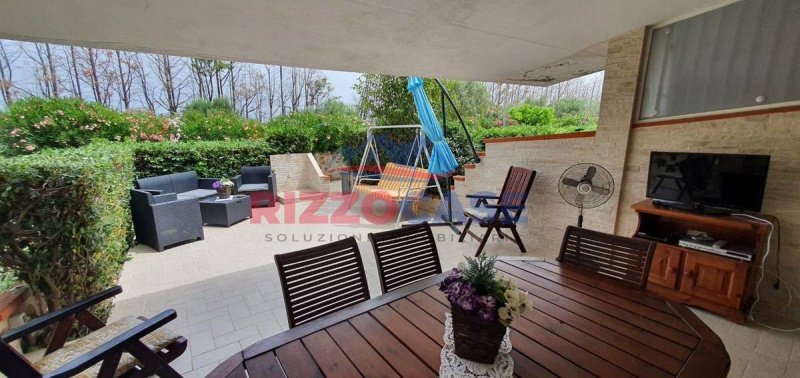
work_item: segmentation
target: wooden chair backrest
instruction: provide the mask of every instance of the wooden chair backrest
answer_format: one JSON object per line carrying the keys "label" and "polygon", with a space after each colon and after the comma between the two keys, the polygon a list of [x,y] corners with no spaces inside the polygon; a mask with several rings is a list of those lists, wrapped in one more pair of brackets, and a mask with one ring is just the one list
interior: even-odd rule
{"label": "wooden chair backrest", "polygon": [[409,198],[418,198],[422,196],[431,177],[431,175],[427,169],[417,167],[416,170],[414,167],[393,163],[387,163],[383,170],[377,186],[381,189],[398,191],[404,196],[407,189],[409,192]]}
{"label": "wooden chair backrest", "polygon": [[[529,194],[537,172],[525,168],[510,166],[508,173],[499,197],[498,205],[513,206],[524,206]],[[517,221],[522,211],[517,211],[514,221]]]}
{"label": "wooden chair backrest", "polygon": [[355,239],[351,237],[339,241],[295,252],[274,255],[281,284],[290,328],[294,327],[363,301],[369,299],[369,292],[361,256]]}
{"label": "wooden chair backrest", "polygon": [[442,273],[441,265],[436,244],[430,227],[426,221],[420,224],[377,233],[370,233],[369,237],[376,259],[381,287],[383,294],[430,276]]}
{"label": "wooden chair backrest", "polygon": [[558,259],[560,263],[574,266],[623,281],[628,284],[642,288],[646,287],[649,270],[649,266],[654,250],[655,244],[645,240],[625,237],[569,226],[565,233]]}

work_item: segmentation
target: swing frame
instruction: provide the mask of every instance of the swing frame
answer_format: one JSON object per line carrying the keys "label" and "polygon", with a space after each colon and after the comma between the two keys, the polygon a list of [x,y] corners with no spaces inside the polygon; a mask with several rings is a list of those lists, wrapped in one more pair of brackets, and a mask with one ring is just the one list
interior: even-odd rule
{"label": "swing frame", "polygon": [[[399,188],[406,191],[402,200],[400,200],[400,207],[396,221],[394,226],[399,226],[411,190],[421,190],[436,187],[441,199],[440,204],[445,211],[447,210],[444,206],[444,195],[437,175],[431,174],[435,184],[422,187],[412,187],[413,180],[416,176],[417,169],[427,169],[423,157],[427,160],[428,166],[430,163],[430,154],[426,141],[426,137],[422,129],[421,125],[390,125],[386,126],[372,126],[367,129],[367,136],[365,146],[353,186],[361,184],[366,181],[374,182],[380,180],[379,176],[383,174],[375,138],[375,131],[391,129],[415,129],[415,137],[413,142],[405,165],[413,168],[412,173],[409,178],[407,186]],[[371,155],[378,169],[378,173],[365,173],[364,171]],[[348,200],[348,208],[352,207],[353,197],[353,193]],[[414,158],[413,165],[410,165],[412,157]]]}

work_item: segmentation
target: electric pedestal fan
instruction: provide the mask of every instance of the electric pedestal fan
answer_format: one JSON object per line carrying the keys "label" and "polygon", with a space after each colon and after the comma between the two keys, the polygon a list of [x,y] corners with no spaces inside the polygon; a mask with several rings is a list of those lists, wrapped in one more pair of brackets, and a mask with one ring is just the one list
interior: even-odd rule
{"label": "electric pedestal fan", "polygon": [[597,207],[605,203],[612,196],[614,189],[614,183],[613,178],[609,172],[601,166],[589,163],[582,163],[571,166],[564,171],[559,180],[558,186],[559,192],[564,200],[571,205],[580,208],[579,213],[577,226],[582,228],[583,218],[583,210]]}

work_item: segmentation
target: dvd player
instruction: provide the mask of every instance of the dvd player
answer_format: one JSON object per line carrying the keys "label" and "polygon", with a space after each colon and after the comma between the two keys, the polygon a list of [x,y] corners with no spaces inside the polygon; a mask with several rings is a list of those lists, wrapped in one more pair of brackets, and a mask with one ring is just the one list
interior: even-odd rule
{"label": "dvd player", "polygon": [[679,240],[679,246],[695,249],[702,251],[733,258],[744,261],[752,261],[754,252],[745,250],[716,247],[713,247],[714,241],[708,241],[696,240],[689,237],[684,237]]}

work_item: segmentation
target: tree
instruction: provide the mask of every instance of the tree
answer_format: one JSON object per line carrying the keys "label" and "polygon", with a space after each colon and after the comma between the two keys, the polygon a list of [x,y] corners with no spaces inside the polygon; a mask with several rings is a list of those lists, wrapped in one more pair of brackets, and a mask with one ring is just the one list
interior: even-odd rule
{"label": "tree", "polygon": [[161,86],[161,90],[155,98],[156,102],[170,113],[175,114],[185,101],[184,95],[190,84],[189,77],[185,74],[186,64],[184,59],[168,56],[170,55],[149,55],[149,59],[155,67],[155,74]]}
{"label": "tree", "polygon": [[141,54],[134,53],[131,59],[135,75],[138,80],[139,86],[142,96],[142,101],[149,111],[155,113],[156,109],[154,99],[154,95],[148,81],[149,76],[147,70],[148,72],[145,62],[142,58]]}
{"label": "tree", "polygon": [[59,97],[59,89],[57,72],[55,66],[55,59],[49,44],[32,43],[34,52],[31,52],[23,46],[22,51],[36,64],[35,75],[39,90],[40,95],[44,97]]}
{"label": "tree", "polygon": [[115,50],[116,61],[118,70],[116,76],[118,80],[115,87],[118,95],[122,102],[124,110],[130,110],[131,100],[132,76],[136,64],[131,62],[130,53],[122,52]]}
{"label": "tree", "polygon": [[[412,97],[407,89],[407,78],[403,77],[372,74],[364,74],[358,80],[354,88],[360,97],[358,108],[362,117],[371,118],[379,125],[400,124],[412,124],[419,123],[415,105]],[[443,80],[443,84],[461,115],[465,117],[481,116],[487,113],[491,104],[489,93],[481,83],[447,80]],[[424,83],[424,88],[434,111],[441,120],[441,91],[438,85],[432,79],[426,79]],[[445,107],[447,119],[455,123],[457,118],[452,107],[447,102]]]}
{"label": "tree", "polygon": [[14,94],[12,90],[13,84],[13,68],[12,63],[14,63],[19,56],[19,52],[15,55],[8,51],[2,40],[0,40],[0,95],[2,98],[5,105],[8,106],[12,104],[14,100]]}
{"label": "tree", "polygon": [[216,60],[193,58],[191,60],[191,67],[200,97],[205,98],[210,101],[217,97],[223,97],[223,89],[229,77],[230,70],[228,69],[234,64],[231,62],[227,62]]}

